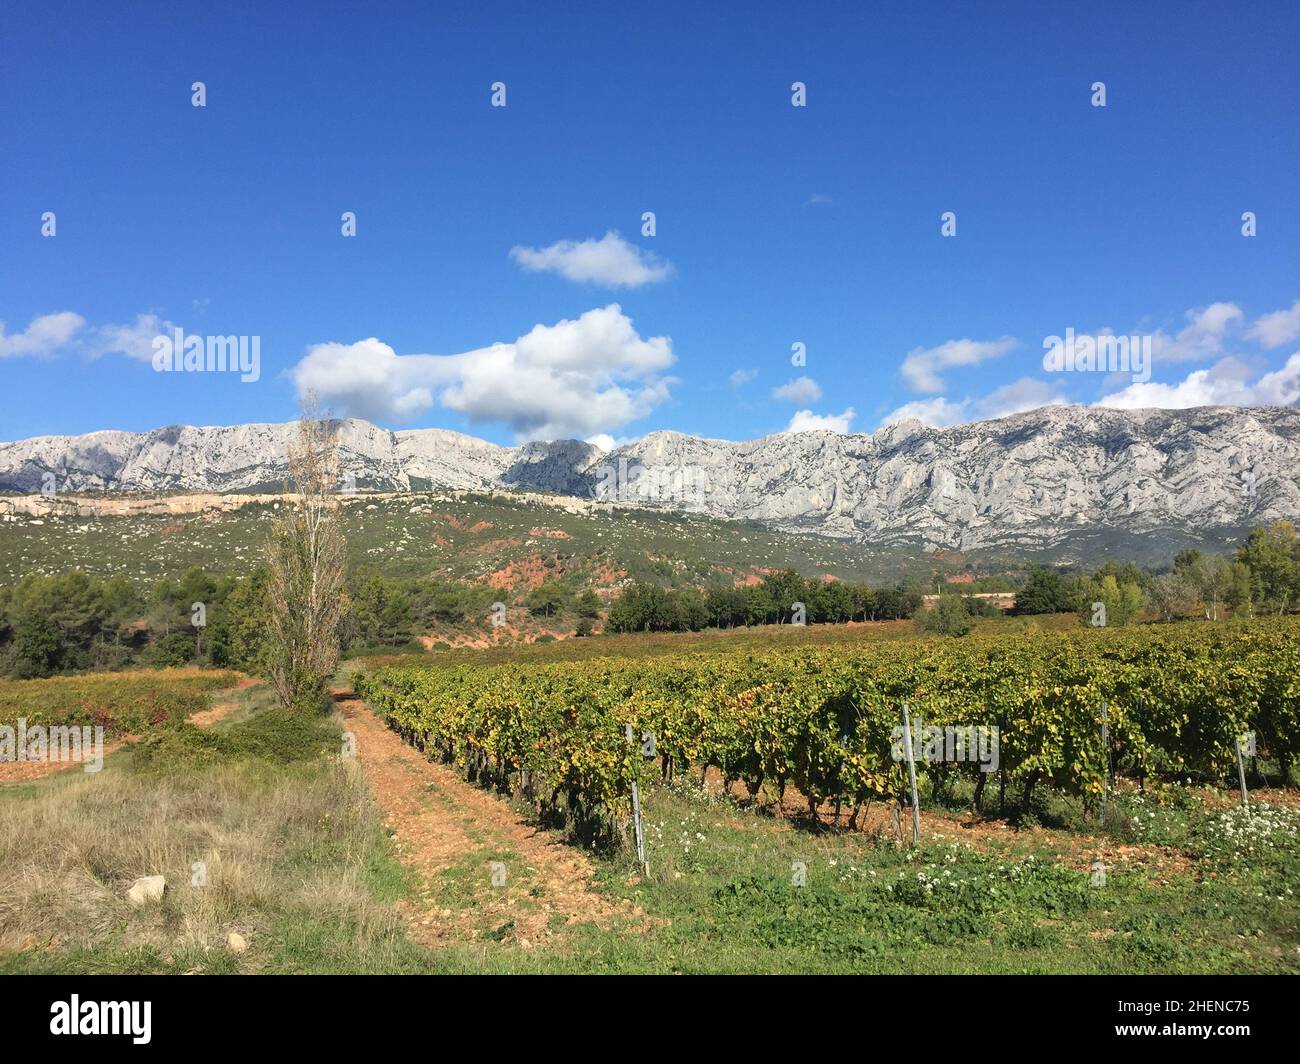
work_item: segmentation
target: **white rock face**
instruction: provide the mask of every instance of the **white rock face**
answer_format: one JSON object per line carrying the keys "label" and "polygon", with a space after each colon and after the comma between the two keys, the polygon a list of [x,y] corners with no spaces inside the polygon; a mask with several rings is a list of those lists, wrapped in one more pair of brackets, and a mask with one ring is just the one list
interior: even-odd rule
{"label": "white rock face", "polygon": [[1300,515],[1300,411],[1290,408],[1206,408],[1174,411],[1049,407],[998,420],[935,431],[912,420],[869,435],[844,436],[828,432],[786,434],[743,443],[701,440],[673,433],[654,433],[605,457],[607,463],[624,458],[645,468],[698,469],[698,476],[681,478],[707,491],[680,494],[667,504],[723,517],[755,519],[790,531],[810,531],[876,543],[917,543],[950,549],[1049,547],[1089,529],[1115,529],[1133,533],[1234,529]]}
{"label": "white rock face", "polygon": [[[339,423],[343,470],[362,490],[511,490],[591,498],[614,498],[875,543],[905,543],[952,549],[1049,547],[1089,529],[1194,533],[1300,517],[1300,412],[1293,408],[1211,408],[1127,411],[1082,407],[1048,407],[1006,418],[936,431],[910,420],[864,436],[811,431],[737,443],[659,431],[607,454],[582,441],[558,441],[508,448],[439,428],[391,432],[357,419]],[[39,492],[51,472],[59,491],[242,492],[282,489],[286,473],[286,444],[294,425],[253,424],[210,428],[172,427],[141,434],[100,432],[78,437],[42,437],[0,445],[0,491]]]}

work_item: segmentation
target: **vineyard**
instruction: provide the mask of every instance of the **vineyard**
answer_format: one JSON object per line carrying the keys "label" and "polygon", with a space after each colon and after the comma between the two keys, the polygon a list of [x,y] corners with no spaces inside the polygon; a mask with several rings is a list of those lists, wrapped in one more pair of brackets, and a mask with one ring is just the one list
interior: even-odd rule
{"label": "vineyard", "polygon": [[[894,756],[902,705],[925,727],[996,728],[1001,742],[996,774],[1000,788],[1015,784],[1025,802],[1040,783],[1095,805],[1111,777],[1224,779],[1235,771],[1238,740],[1253,732],[1256,752],[1288,775],[1300,749],[1300,619],[1044,633],[830,647],[801,647],[764,652],[677,655],[637,661],[614,659],[483,667],[392,665],[356,679],[357,689],[407,741],[459,765],[473,776],[523,793],[543,809],[562,809],[619,823],[628,813],[632,782],[717,768],[729,786],[740,780],[755,796],[764,785],[797,789],[814,808],[832,797],[852,805],[903,794],[907,767]],[[974,781],[977,804],[991,775],[970,762],[921,764],[934,784],[962,774]],[[652,735],[657,766],[643,758],[642,735]]]}
{"label": "vineyard", "polygon": [[239,677],[230,671],[188,669],[180,670],[141,670],[133,672],[92,674],[44,679],[0,682],[0,725],[14,726],[21,717],[29,725],[104,726],[107,739],[142,732],[171,721],[182,720],[208,706],[207,693],[233,685]]}

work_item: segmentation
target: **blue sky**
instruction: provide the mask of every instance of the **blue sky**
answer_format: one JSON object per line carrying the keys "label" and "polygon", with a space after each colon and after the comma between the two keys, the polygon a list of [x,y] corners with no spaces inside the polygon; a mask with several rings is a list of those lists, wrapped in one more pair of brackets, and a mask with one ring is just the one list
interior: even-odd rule
{"label": "blue sky", "polygon": [[[943,425],[1058,401],[1134,406],[1297,401],[1300,396],[1300,9],[1294,4],[846,4],[654,5],[533,4],[136,4],[117,12],[98,4],[4,4],[0,107],[0,437],[289,419],[308,385],[334,413],[367,415],[391,428],[443,426],[502,442],[542,435],[622,440],[659,428],[734,439],[818,425],[866,432],[907,413]],[[148,360],[153,332],[180,327],[188,334],[258,336],[261,375],[156,372]],[[1067,331],[1151,336],[1150,380],[1128,373],[1044,371],[1044,338]],[[357,236],[341,236],[342,212],[356,212]],[[793,82],[806,84],[806,107],[791,106]],[[491,106],[493,82],[506,84],[506,107]],[[956,213],[956,236],[941,236],[943,212]],[[206,107],[192,107],[193,82],[205,82]],[[657,234],[642,236],[642,212],[655,212]],[[805,344],[807,366],[791,366],[793,343]],[[1255,212],[1257,236],[1241,235],[1245,211]],[[42,236],[42,214],[54,211],[56,236]],[[1106,107],[1092,106],[1096,81],[1105,82]]]}

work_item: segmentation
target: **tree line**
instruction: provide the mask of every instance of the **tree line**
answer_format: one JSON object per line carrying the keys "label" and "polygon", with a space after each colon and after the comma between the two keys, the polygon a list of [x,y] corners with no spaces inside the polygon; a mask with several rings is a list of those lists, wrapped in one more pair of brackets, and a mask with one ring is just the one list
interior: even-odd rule
{"label": "tree line", "polygon": [[[177,579],[161,579],[144,589],[123,575],[104,579],[79,571],[50,575],[32,574],[9,586],[0,586],[0,675],[22,679],[85,671],[108,671],[137,666],[164,667],[198,665],[262,672],[267,635],[265,624],[271,604],[268,567],[262,566],[242,579],[193,567]],[[416,638],[440,624],[454,626],[487,623],[500,592],[489,587],[428,578],[393,579],[365,569],[347,578],[336,634],[341,652],[354,654],[417,647]],[[521,603],[534,617],[571,617],[589,634],[601,608],[597,595],[556,584],[545,584],[528,592]]]}
{"label": "tree line", "polygon": [[922,603],[923,593],[914,587],[873,588],[864,583],[805,578],[792,569],[766,574],[758,583],[748,586],[711,585],[702,590],[690,587],[673,589],[643,581],[631,582],[611,605],[604,627],[609,632],[697,631],[703,629],[789,623],[845,623],[849,621],[891,620],[912,616]]}
{"label": "tree line", "polygon": [[1300,603],[1300,540],[1293,522],[1277,522],[1267,528],[1255,528],[1231,556],[1211,555],[1194,548],[1179,552],[1168,571],[1144,573],[1131,563],[1109,562],[1090,574],[1072,575],[1046,566],[1032,569],[1016,596],[1014,612],[1023,615],[1077,612],[1086,623],[1092,623],[1096,602],[1104,606],[1107,626],[1129,624],[1145,611],[1166,622],[1196,615],[1212,621],[1227,617],[1283,616]]}
{"label": "tree line", "polygon": [[[136,666],[204,665],[268,672],[269,619],[276,599],[274,553],[268,563],[242,579],[197,568],[143,588],[122,574],[105,579],[77,571],[52,575],[32,574],[0,589],[0,675],[22,678]],[[1016,592],[1013,613],[1024,615],[1076,612],[1084,623],[1096,623],[1096,603],[1104,605],[1106,626],[1123,626],[1147,615],[1159,619],[1280,616],[1300,605],[1300,538],[1293,523],[1283,522],[1254,530],[1231,555],[1218,556],[1191,549],[1180,552],[1166,571],[1144,572],[1130,562],[1111,561],[1087,574],[1040,566],[1029,572]],[[753,585],[668,588],[646,581],[630,582],[608,608],[603,628],[614,633],[680,631],[800,622],[812,624],[916,618],[924,632],[965,635],[974,616],[999,612],[983,600],[950,588],[927,609],[920,586],[871,587],[865,583],[804,577],[787,568],[767,575]],[[394,579],[364,568],[339,578],[340,598],[331,636],[344,653],[419,647],[416,638],[440,626],[463,627],[487,624],[500,591],[489,586],[428,578]],[[601,616],[601,603],[594,591],[549,581],[530,590],[519,604],[536,618],[573,624],[578,635],[590,635]],[[985,581],[974,586],[1011,586],[1005,581]]]}

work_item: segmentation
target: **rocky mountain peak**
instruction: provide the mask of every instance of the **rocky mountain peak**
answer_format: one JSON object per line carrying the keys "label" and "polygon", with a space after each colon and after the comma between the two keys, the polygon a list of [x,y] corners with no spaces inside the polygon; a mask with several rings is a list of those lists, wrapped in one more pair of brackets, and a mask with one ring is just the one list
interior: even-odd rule
{"label": "rocky mountain peak", "polygon": [[[592,498],[615,485],[620,500],[766,523],[783,529],[882,543],[903,542],[950,549],[1044,549],[1100,530],[1112,535],[1226,535],[1252,525],[1300,515],[1300,412],[1293,408],[1208,408],[1130,411],[1054,405],[1000,419],[935,430],[913,418],[868,435],[841,435],[824,431],[779,434],[745,442],[706,439],[662,429],[608,452],[583,441],[561,440],[504,447],[442,428],[390,431],[354,418],[339,422],[342,470],[361,490],[512,490]],[[60,492],[196,493],[279,490],[286,478],[291,423],[206,427],[170,426],[143,433],[109,431],[0,443],[0,491],[38,493],[52,481]]]}

